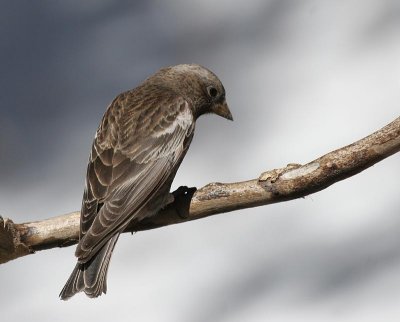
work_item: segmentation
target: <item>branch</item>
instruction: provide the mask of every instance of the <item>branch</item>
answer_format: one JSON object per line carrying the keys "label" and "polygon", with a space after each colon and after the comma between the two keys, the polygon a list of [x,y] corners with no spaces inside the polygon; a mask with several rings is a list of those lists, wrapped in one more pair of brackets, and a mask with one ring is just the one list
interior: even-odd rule
{"label": "branch", "polygon": [[[400,151],[400,117],[378,131],[352,144],[329,153],[304,165],[291,164],[283,168],[271,170],[261,174],[259,178],[247,181],[234,183],[211,183],[199,189],[193,194],[193,190],[187,190],[180,188],[174,192],[175,201],[156,215],[139,222],[132,222],[126,231],[130,232],[151,229],[198,219],[213,215],[240,209],[260,206],[300,198],[324,189],[339,181],[350,177],[362,171],[395,153]],[[11,220],[0,217],[0,263],[4,263],[10,260],[45,249],[69,246],[77,243],[79,234],[79,211],[41,221],[18,224],[14,224]]]}

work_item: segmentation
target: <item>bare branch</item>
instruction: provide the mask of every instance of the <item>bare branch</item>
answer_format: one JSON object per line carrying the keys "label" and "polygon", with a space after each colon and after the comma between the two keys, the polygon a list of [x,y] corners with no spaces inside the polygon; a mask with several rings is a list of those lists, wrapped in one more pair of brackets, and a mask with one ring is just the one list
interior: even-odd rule
{"label": "bare branch", "polygon": [[[212,215],[240,209],[253,207],[295,199],[320,191],[339,181],[350,177],[366,169],[400,150],[400,117],[378,131],[352,144],[329,153],[304,165],[292,164],[280,169],[275,169],[261,174],[259,178],[243,182],[231,183],[211,183],[199,189],[193,194],[190,190],[180,189],[174,192],[175,202],[154,216],[139,222],[133,222],[126,231],[138,231],[156,228],[202,218]],[[0,218],[0,263],[4,263],[10,260],[44,249],[67,246],[77,243],[79,234],[79,211],[41,221],[19,224],[15,224],[10,220]]]}

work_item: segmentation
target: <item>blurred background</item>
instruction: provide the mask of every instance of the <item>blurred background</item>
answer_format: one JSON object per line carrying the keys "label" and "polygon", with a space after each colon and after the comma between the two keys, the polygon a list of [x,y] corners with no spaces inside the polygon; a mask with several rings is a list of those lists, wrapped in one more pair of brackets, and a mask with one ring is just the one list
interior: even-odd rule
{"label": "blurred background", "polygon": [[[228,102],[236,120],[232,123],[210,115],[199,120],[195,138],[174,182],[174,188],[183,185],[200,187],[212,181],[234,182],[258,177],[261,172],[291,163],[304,163],[374,132],[400,115],[400,2],[396,0],[298,1],[281,0],[217,1],[32,1],[2,1],[0,11],[0,214],[17,222],[38,220],[78,210],[81,202],[87,158],[96,128],[108,104],[118,93],[134,87],[161,67],[181,63],[199,63],[213,70],[225,85]],[[303,199],[216,216],[201,220],[121,237],[110,265],[107,295],[93,301],[80,294],[67,302],[60,301],[57,296],[75,264],[74,247],[44,251],[0,266],[0,311],[4,321],[38,320],[43,321],[194,321],[397,321],[400,314],[400,153],[353,177]]]}

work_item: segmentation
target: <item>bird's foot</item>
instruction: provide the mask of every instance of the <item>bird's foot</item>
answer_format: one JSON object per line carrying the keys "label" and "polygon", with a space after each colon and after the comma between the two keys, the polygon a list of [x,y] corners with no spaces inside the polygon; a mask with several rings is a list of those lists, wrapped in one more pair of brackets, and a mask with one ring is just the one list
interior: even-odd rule
{"label": "bird's foot", "polygon": [[173,200],[174,206],[179,217],[183,219],[187,219],[189,217],[189,213],[190,203],[193,196],[197,189],[198,188],[194,187],[181,186],[171,194],[170,195],[170,199],[172,196]]}

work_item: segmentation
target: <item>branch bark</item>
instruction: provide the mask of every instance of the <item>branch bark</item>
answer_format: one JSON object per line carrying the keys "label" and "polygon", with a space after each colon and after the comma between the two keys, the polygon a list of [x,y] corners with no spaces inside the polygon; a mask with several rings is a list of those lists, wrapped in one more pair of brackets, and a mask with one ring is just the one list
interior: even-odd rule
{"label": "branch bark", "polygon": [[[194,193],[190,190],[178,189],[175,193],[175,202],[152,217],[139,222],[132,222],[126,231],[130,232],[146,230],[202,218],[213,215],[240,209],[260,206],[300,198],[324,189],[339,181],[350,177],[362,171],[395,153],[400,151],[400,117],[378,131],[354,143],[329,153],[304,165],[290,164],[284,168],[271,170],[263,173],[256,179],[242,182],[230,183],[211,183],[199,189]],[[14,224],[11,220],[0,217],[0,263],[4,263],[13,259],[33,253],[37,251],[57,247],[65,247],[77,243],[79,234],[79,211],[41,221]]]}

